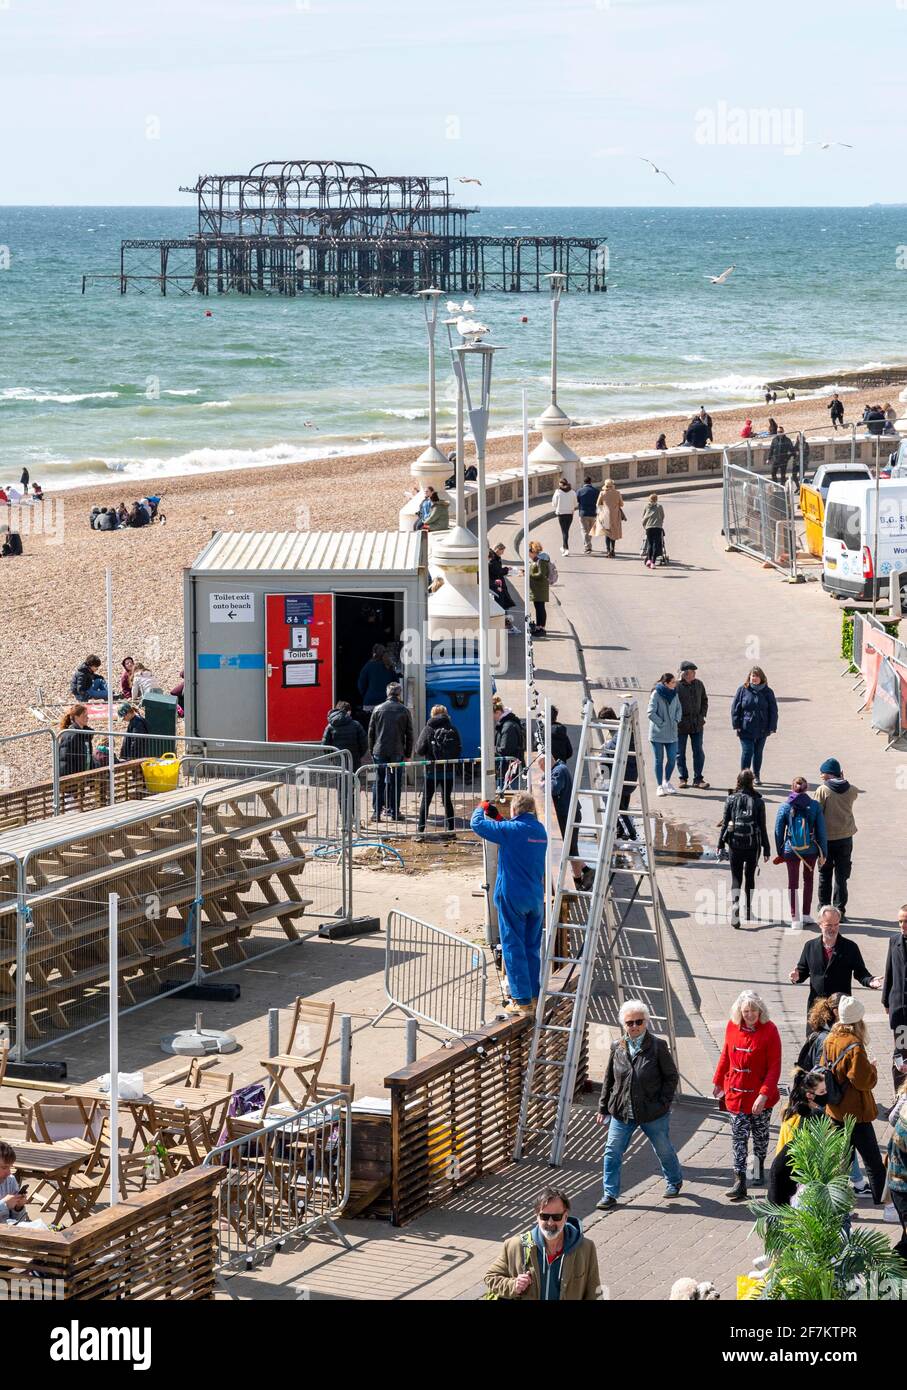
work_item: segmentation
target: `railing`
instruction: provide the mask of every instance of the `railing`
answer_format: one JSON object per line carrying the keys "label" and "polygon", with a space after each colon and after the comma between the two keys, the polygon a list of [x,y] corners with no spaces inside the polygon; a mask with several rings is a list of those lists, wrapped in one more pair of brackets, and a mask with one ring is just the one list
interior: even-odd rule
{"label": "railing", "polygon": [[757,474],[751,470],[730,463],[726,452],[723,479],[723,516],[725,541],[729,548],[742,551],[771,565],[792,579],[797,577],[797,541],[795,515],[795,495],[791,487]]}
{"label": "railing", "polygon": [[443,761],[409,761],[394,763],[373,763],[359,768],[355,776],[355,834],[361,838],[372,837],[380,833],[408,837],[424,833],[452,832],[466,830],[476,805],[483,799],[481,759],[466,759]]}
{"label": "railing", "polygon": [[[64,810],[88,811],[110,804],[110,776],[108,768],[99,768],[50,781],[34,783],[20,789],[0,794],[0,832],[50,817]],[[114,771],[114,793],[116,802],[143,798],[147,794],[140,761],[117,764]]]}
{"label": "railing", "polygon": [[324,1225],[340,1236],[335,1223],[349,1199],[351,1162],[351,1118],[349,1089],[323,1096],[314,1105],[280,1118],[275,1107],[264,1120],[246,1116],[227,1120],[228,1141],[209,1152],[203,1170],[219,1172],[223,1179],[219,1188],[216,1219],[218,1273],[251,1267],[267,1252],[280,1247],[289,1239],[310,1234]]}
{"label": "railing", "polygon": [[[493,1024],[461,1038],[384,1079],[392,1101],[392,1222],[402,1226],[430,1207],[440,1204],[455,1190],[511,1165],[533,1019],[523,1017]],[[553,1035],[552,1056],[559,1059],[565,1050],[573,998],[553,996],[547,1022],[565,1026],[565,1032]],[[586,1084],[587,1047],[584,1039],[577,1080],[577,1092]],[[531,1153],[534,1140],[524,1142],[524,1152]],[[537,1117],[533,1114],[529,1119],[534,1127]]]}
{"label": "railing", "polygon": [[483,949],[470,941],[404,913],[392,910],[387,916],[384,984],[389,1003],[373,1021],[372,1027],[395,1007],[415,1019],[421,1019],[455,1035],[481,1028],[485,1021],[487,965]]}
{"label": "railing", "polygon": [[183,1301],[211,1299],[214,1292],[216,1244],[216,1187],[224,1175],[219,1168],[197,1168],[160,1183],[103,1212],[88,1217],[64,1232],[44,1231],[9,1223],[0,1226],[0,1277],[8,1286],[8,1296],[40,1300]]}

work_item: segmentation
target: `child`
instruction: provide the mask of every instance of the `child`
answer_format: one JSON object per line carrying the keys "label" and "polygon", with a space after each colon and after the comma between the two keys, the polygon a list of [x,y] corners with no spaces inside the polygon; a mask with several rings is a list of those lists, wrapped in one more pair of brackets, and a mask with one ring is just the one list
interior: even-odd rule
{"label": "child", "polygon": [[26,1199],[19,1191],[19,1184],[12,1172],[12,1167],[16,1161],[15,1150],[7,1143],[0,1140],[0,1223],[16,1222],[28,1218],[25,1207]]}

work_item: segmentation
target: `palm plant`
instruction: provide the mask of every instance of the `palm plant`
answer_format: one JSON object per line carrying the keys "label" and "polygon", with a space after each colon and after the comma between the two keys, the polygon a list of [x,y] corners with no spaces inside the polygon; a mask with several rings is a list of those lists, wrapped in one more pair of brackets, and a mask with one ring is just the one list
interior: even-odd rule
{"label": "palm plant", "polygon": [[853,1121],[848,1118],[840,1129],[824,1114],[800,1123],[789,1143],[792,1176],[799,1185],[796,1206],[777,1206],[765,1200],[749,1204],[757,1219],[756,1227],[771,1261],[760,1296],[763,1300],[838,1301],[858,1296],[867,1297],[866,1289],[878,1290],[907,1276],[907,1265],[895,1254],[885,1234],[853,1229],[849,1219],[855,1206],[849,1178]]}

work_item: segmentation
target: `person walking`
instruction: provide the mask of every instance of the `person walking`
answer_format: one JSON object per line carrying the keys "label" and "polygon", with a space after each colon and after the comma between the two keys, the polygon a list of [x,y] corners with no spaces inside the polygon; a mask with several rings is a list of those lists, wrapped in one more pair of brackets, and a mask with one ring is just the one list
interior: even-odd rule
{"label": "person walking", "polygon": [[664,553],[664,507],[659,503],[657,493],[651,493],[643,512],[642,523],[646,537],[644,550],[646,567],[654,569],[656,563]]}
{"label": "person walking", "polygon": [[680,663],[680,679],[676,687],[681,708],[681,718],[678,728],[678,742],[677,765],[680,788],[685,789],[689,786],[689,772],[686,755],[688,739],[692,748],[693,770],[693,788],[708,789],[709,785],[703,778],[704,766],[703,733],[708,711],[708,696],[704,685],[697,675],[698,668],[694,662],[686,660]]}
{"label": "person walking", "polygon": [[347,701],[339,700],[328,714],[327,723],[322,736],[322,743],[334,748],[347,750],[351,756],[352,769],[354,773],[358,770],[368,750],[367,733],[361,723],[353,718],[351,705]]}
{"label": "person walking", "polygon": [[832,399],[826,404],[830,412],[830,420],[835,432],[839,427],[844,428],[844,406],[839,397],[838,393],[834,393]]}
{"label": "person walking", "polygon": [[794,445],[784,430],[780,425],[772,440],[769,451],[769,462],[771,466],[771,477],[773,481],[779,481],[782,485],[786,484],[788,463],[795,453]]}
{"label": "person walking", "polygon": [[777,1027],[771,1022],[765,1002],[753,990],[743,990],[734,1002],[726,1028],[723,1048],[713,1080],[713,1096],[722,1100],[731,1116],[731,1131],[734,1183],[726,1194],[733,1203],[747,1200],[747,1152],[750,1139],[757,1168],[755,1182],[763,1183],[768,1149],[771,1110],[780,1098],[778,1083],[781,1067],[781,1042]]}
{"label": "person walking", "polygon": [[881,1002],[888,1014],[889,1025],[893,1034],[892,1075],[896,1092],[907,1074],[907,903],[898,909],[898,931],[890,938],[883,981]]}
{"label": "person walking", "polygon": [[821,781],[816,791],[816,800],[822,808],[826,831],[827,852],[819,872],[819,902],[832,904],[839,910],[842,922],[846,920],[846,910],[848,899],[848,882],[852,867],[853,837],[857,830],[853,812],[854,803],[859,793],[844,777],[839,760],[829,757],[820,766]]}
{"label": "person walking", "polygon": [[583,538],[585,554],[592,554],[592,547],[591,540],[597,517],[597,505],[601,489],[594,485],[590,476],[585,476],[581,487],[576,491],[577,506]]}
{"label": "person walking", "polygon": [[819,913],[820,936],[810,938],[804,946],[797,964],[789,974],[791,984],[799,984],[808,979],[810,987],[807,1008],[808,1016],[817,998],[827,999],[835,994],[850,996],[854,977],[866,988],[883,989],[882,977],[873,977],[866,966],[857,943],[840,934],[840,915],[835,907],[823,906]]}
{"label": "person walking", "polygon": [[778,731],[778,711],[776,698],[761,667],[753,666],[744,682],[736,691],[731,707],[731,721],[741,745],[741,770],[752,768],[755,785],[760,787],[764,748],[768,737]]}
{"label": "person walking", "polygon": [[649,738],[652,748],[657,784],[657,796],[677,793],[670,779],[676,764],[678,731],[682,711],[673,672],[665,672],[652,690],[648,704]]}
{"label": "person walking", "polygon": [[443,799],[446,831],[451,832],[455,829],[455,816],[452,799],[458,760],[462,758],[462,744],[459,732],[452,723],[447,708],[442,703],[432,706],[430,717],[419,736],[415,749],[415,757],[423,759],[428,763],[418,816],[418,833],[423,834],[426,827],[427,815],[436,791],[440,791]]}
{"label": "person walking", "polygon": [[362,712],[370,716],[375,707],[385,699],[389,676],[388,668],[385,662],[385,648],[382,643],[373,644],[370,658],[361,669],[357,680]]}
{"label": "person walking", "polygon": [[530,794],[521,791],[512,799],[510,820],[504,820],[492,803],[484,802],[472,813],[471,828],[479,837],[498,846],[498,865],[493,900],[497,910],[503,959],[512,1000],[508,1011],[518,1014],[534,1014],[540,986],[542,936],[544,915],[545,867],[548,840],[544,826],[539,822],[535,800]]}
{"label": "person walking", "polygon": [[637,1128],[641,1128],[656,1153],[666,1185],[664,1196],[671,1198],[680,1195],[683,1179],[682,1169],[669,1132],[671,1106],[679,1081],[679,1073],[667,1042],[651,1033],[651,1015],[644,1001],[636,999],[624,1002],[618,1014],[624,1036],[612,1043],[596,1116],[597,1123],[607,1125],[608,1132],[603,1161],[603,1195],[596,1205],[600,1210],[611,1210],[616,1206],[620,1191],[623,1156]]}
{"label": "person walking", "polygon": [[836,1094],[826,1094],[826,1112],[836,1125],[843,1127],[846,1117],[854,1119],[852,1148],[859,1154],[868,1178],[874,1203],[880,1206],[885,1182],[885,1172],[873,1126],[877,1113],[877,1106],[873,1092],[878,1080],[876,1062],[868,1057],[864,1004],[846,993],[838,1003],[838,1021],[832,1026],[824,1043],[820,1066],[832,1073],[836,1084]]}
{"label": "person walking", "polygon": [[533,636],[546,637],[547,607],[549,599],[550,569],[550,559],[539,541],[534,540],[529,543],[528,550],[530,568],[529,575],[530,598],[533,603],[535,614],[535,623],[532,629]]}
{"label": "person walking", "polygon": [[820,1079],[807,1071],[796,1070],[789,1091],[788,1103],[782,1112],[779,1136],[776,1150],[767,1179],[767,1200],[775,1206],[790,1206],[798,1190],[798,1184],[793,1175],[793,1165],[789,1147],[791,1139],[804,1121],[808,1123],[822,1116],[825,1111],[824,1098],[815,1092]]}
{"label": "person walking", "polygon": [[386,809],[391,819],[399,820],[401,789],[401,762],[411,757],[413,749],[413,728],[410,712],[402,701],[402,687],[398,682],[392,682],[386,686],[386,700],[374,708],[369,722],[367,739],[369,751],[377,768],[373,794],[374,819],[378,821]]}
{"label": "person walking", "polygon": [[555,491],[553,499],[554,511],[561,529],[561,554],[565,556],[569,554],[569,536],[574,514],[577,508],[577,495],[565,478],[561,478]]}
{"label": "person walking", "polygon": [[93,732],[88,725],[88,711],[86,705],[76,701],[63,715],[58,726],[59,734],[57,742],[59,777],[66,777],[87,771],[92,765],[92,748]]}
{"label": "person walking", "polygon": [[[894,1247],[894,1252],[907,1262],[907,1103],[902,1103],[895,1114],[889,1117],[893,1129],[887,1147],[888,1160],[887,1171],[888,1188],[891,1200],[902,1227],[901,1239]],[[903,1090],[900,1099],[904,1101]]]}
{"label": "person walking", "polygon": [[718,841],[719,859],[725,851],[729,859],[732,886],[730,919],[732,927],[739,930],[741,923],[740,902],[741,884],[745,894],[744,921],[752,921],[752,897],[760,851],[766,864],[770,857],[770,845],[766,823],[766,810],[763,798],[755,788],[751,769],[738,772],[735,791],[727,797]]}
{"label": "person walking", "polygon": [[596,1248],[583,1234],[580,1219],[570,1216],[570,1198],[560,1189],[546,1186],[535,1202],[536,1226],[506,1240],[501,1252],[486,1272],[484,1281],[490,1298],[512,1301],[596,1301],[600,1299],[600,1280]]}
{"label": "person walking", "polygon": [[807,1038],[798,1055],[797,1067],[804,1072],[810,1072],[818,1066],[824,1042],[832,1026],[837,1020],[837,1008],[841,995],[837,991],[826,998],[822,997],[817,998],[809,1009],[807,1017]]}
{"label": "person walking", "polygon": [[622,496],[610,477],[605,483],[598,497],[596,522],[593,533],[596,536],[603,536],[605,540],[605,555],[612,558],[616,555],[616,542],[622,538],[622,524],[625,519]]}
{"label": "person walking", "polygon": [[[785,863],[787,872],[791,928],[798,931],[805,924],[815,925],[815,920],[810,914],[815,866],[825,860],[827,853],[827,842],[823,812],[819,803],[808,795],[808,783],[804,777],[795,777],[786,801],[778,809],[774,829],[777,863]],[[803,884],[802,893],[802,908],[799,899],[800,872],[802,867]]]}

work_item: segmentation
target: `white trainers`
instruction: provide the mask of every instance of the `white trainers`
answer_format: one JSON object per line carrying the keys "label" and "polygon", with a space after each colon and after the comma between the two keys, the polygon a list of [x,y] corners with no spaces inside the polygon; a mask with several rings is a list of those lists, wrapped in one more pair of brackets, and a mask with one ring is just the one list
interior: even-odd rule
{"label": "white trainers", "polygon": [[667,794],[664,786],[660,784],[657,788],[656,793],[657,796],[661,797]]}
{"label": "white trainers", "polygon": [[798,932],[803,930],[803,923],[800,918],[792,917],[790,923],[790,930]]}
{"label": "white trainers", "polygon": [[809,913],[803,915],[802,922],[803,926],[810,925],[816,926],[818,921]]}
{"label": "white trainers", "polygon": [[885,1205],[883,1213],[883,1221],[890,1223],[898,1223],[900,1220],[897,1210],[891,1201]]}
{"label": "white trainers", "polygon": [[669,781],[662,784],[663,788],[663,794],[668,795],[672,795],[677,793],[677,789]]}
{"label": "white trainers", "polygon": [[561,547],[561,552],[562,556],[566,556],[570,553],[569,552],[568,548],[564,547]]}

